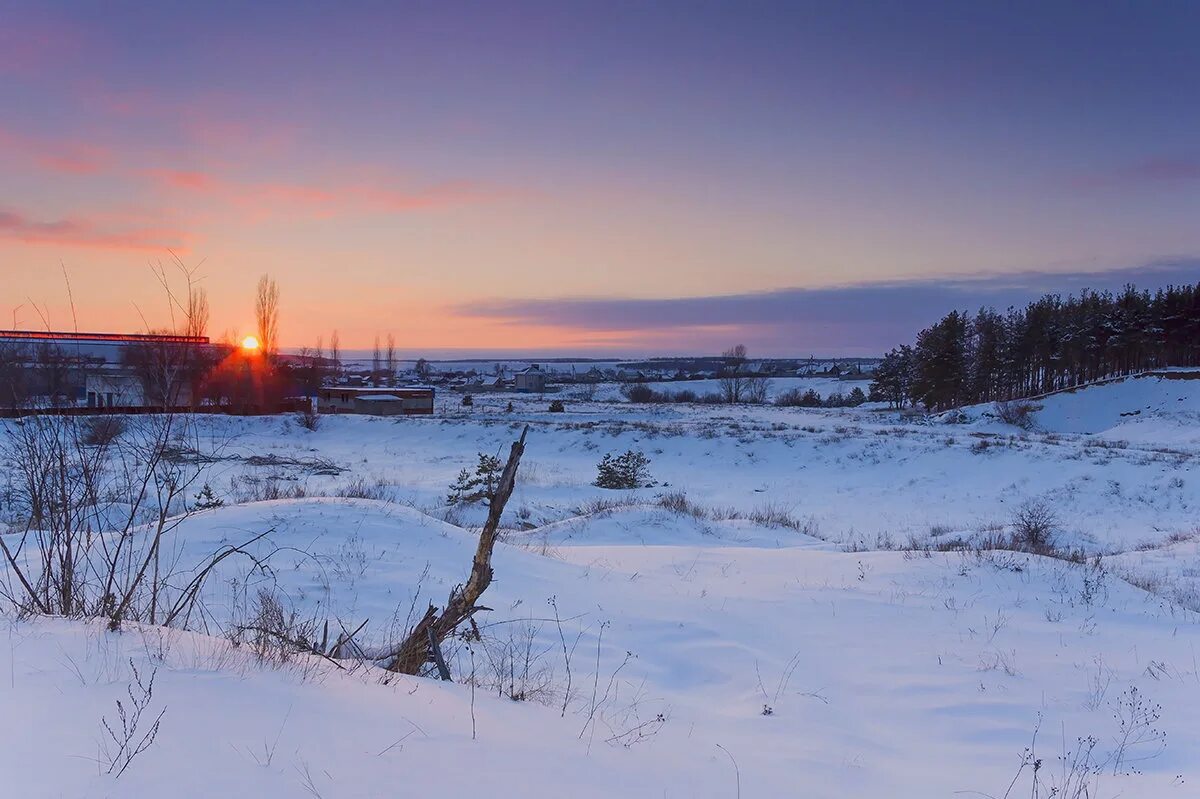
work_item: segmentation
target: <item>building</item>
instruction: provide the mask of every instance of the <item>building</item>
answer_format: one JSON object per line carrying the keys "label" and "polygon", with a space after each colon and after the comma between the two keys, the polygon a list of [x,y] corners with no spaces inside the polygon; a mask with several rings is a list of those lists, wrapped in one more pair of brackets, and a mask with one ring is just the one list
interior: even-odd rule
{"label": "building", "polygon": [[111,370],[86,372],[84,378],[84,405],[89,408],[140,408],[146,406],[146,394],[143,382],[137,375]]}
{"label": "building", "polygon": [[514,389],[519,392],[528,393],[543,393],[546,388],[546,373],[540,369],[539,364],[533,364],[528,367],[517,372],[514,377]]}
{"label": "building", "polygon": [[132,410],[184,406],[191,404],[193,368],[213,347],[207,337],[149,334],[81,333],[9,330],[0,332],[0,406],[10,410],[22,408],[106,408]]}
{"label": "building", "polygon": [[387,416],[396,415],[433,414],[435,391],[431,386],[417,386],[386,388],[376,388],[341,386],[325,386],[319,389],[317,397],[317,410],[322,413],[350,413]]}

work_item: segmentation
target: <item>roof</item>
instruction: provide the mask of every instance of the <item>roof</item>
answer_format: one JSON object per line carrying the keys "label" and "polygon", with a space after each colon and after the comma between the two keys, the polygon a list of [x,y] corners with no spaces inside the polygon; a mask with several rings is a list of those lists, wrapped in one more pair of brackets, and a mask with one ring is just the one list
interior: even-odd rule
{"label": "roof", "polygon": [[433,391],[434,387],[426,385],[415,385],[392,387],[341,386],[341,385],[321,386],[321,390],[343,393],[352,393],[364,399],[374,396],[381,396],[394,395],[398,393],[413,391]]}
{"label": "roof", "polygon": [[381,401],[402,401],[401,397],[391,394],[371,394],[369,395],[356,397],[355,399],[361,401],[368,401],[372,402]]}
{"label": "roof", "polygon": [[208,344],[210,340],[207,336],[191,336],[168,334],[85,333],[75,332],[7,330],[0,330],[0,339],[16,339],[42,341],[89,342],[127,342],[134,343],[143,342],[160,343],[164,342],[173,343]]}

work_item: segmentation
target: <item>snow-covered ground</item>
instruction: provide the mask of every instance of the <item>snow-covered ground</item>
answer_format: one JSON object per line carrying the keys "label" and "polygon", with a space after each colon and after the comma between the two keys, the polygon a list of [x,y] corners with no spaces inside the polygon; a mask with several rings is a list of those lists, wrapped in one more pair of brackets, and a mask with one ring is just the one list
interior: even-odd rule
{"label": "snow-covered ground", "polygon": [[[289,418],[203,419],[222,455],[201,476],[226,505],[194,514],[173,533],[172,555],[188,559],[269,531],[253,548],[269,569],[232,557],[206,586],[205,606],[214,621],[245,622],[263,589],[301,617],[363,627],[362,646],[377,651],[466,576],[483,508],[445,505],[448,485],[481,452],[503,454],[525,423],[532,429],[480,623],[483,641],[456,641],[448,651],[456,683],[386,675],[373,666],[342,670],[316,657],[270,665],[221,636],[43,619],[0,618],[0,792],[15,796],[400,796],[891,797],[1005,796],[1031,795],[1032,767],[1020,768],[1036,728],[1042,797],[1064,780],[1064,765],[1094,736],[1090,797],[1191,797],[1200,769],[1200,648],[1197,623],[1200,381],[1142,378],[1045,398],[1031,433],[1004,425],[985,407],[934,420],[873,408],[827,410],[632,405],[567,398],[566,413],[549,413],[547,397],[487,395],[429,418],[326,417],[314,433]],[[1060,520],[1060,542],[1104,557],[1082,564],[1021,553],[912,549],[1001,530],[1030,498],[1047,503]],[[96,764],[134,669],[156,677],[148,715],[165,708],[156,740],[117,780]],[[654,487],[612,492],[591,486],[600,456],[628,448],[647,453]],[[1122,726],[1130,699],[1155,720]]]}
{"label": "snow-covered ground", "polygon": [[[802,392],[813,389],[824,398],[836,393],[849,394],[856,386],[867,392],[870,381],[852,380],[842,380],[832,377],[771,377],[769,381],[767,398],[772,401],[783,393],[794,390]],[[678,380],[650,382],[644,384],[658,393],[675,394],[684,391],[690,391],[698,397],[709,395],[721,395],[721,381],[717,379],[705,379],[703,380]],[[605,383],[597,388],[595,399],[617,401],[621,399],[621,384]],[[567,394],[580,394],[580,389],[576,387],[569,387]]]}

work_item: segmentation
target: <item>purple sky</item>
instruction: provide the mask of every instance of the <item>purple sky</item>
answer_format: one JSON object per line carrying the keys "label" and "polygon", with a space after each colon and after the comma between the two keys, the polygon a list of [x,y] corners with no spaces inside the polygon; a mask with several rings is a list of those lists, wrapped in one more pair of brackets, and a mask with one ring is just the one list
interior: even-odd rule
{"label": "purple sky", "polygon": [[761,355],[883,351],[949,308],[1016,301],[1039,290],[1197,279],[1200,244],[1200,5],[1011,3],[362,3],[49,4],[0,2],[0,310],[26,327],[40,325],[34,303],[61,326],[70,317],[62,276],[67,269],[82,327],[131,329],[168,323],[149,265],[173,251],[200,268],[214,305],[213,333],[249,328],[252,286],[260,273],[273,273],[283,289],[283,340],[298,347],[338,327],[347,346],[368,346],[374,335],[392,332],[409,350],[458,348],[630,353],[709,351],[743,340]]}

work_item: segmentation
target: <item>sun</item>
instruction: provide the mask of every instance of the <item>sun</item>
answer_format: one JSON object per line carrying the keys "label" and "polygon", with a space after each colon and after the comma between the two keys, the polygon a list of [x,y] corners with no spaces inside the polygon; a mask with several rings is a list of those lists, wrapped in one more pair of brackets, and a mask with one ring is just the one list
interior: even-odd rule
{"label": "sun", "polygon": [[257,337],[249,334],[248,336],[244,337],[241,343],[242,349],[250,353],[259,351],[261,345]]}

